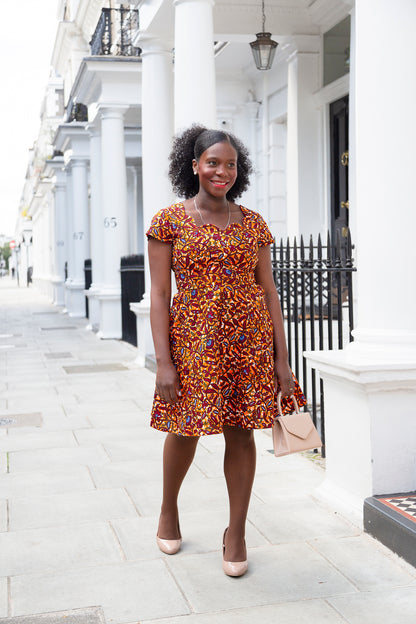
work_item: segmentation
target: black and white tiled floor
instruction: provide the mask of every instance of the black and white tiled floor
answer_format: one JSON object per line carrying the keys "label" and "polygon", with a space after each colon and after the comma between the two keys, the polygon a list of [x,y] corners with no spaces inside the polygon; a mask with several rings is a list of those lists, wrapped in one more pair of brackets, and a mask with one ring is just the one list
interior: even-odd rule
{"label": "black and white tiled floor", "polygon": [[409,494],[385,497],[377,497],[380,502],[394,510],[405,517],[416,523],[416,493],[411,493]]}

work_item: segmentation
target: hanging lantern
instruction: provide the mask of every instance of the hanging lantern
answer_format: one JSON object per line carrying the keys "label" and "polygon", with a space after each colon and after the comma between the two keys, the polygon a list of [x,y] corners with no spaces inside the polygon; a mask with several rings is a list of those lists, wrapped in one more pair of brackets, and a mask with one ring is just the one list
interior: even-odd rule
{"label": "hanging lantern", "polygon": [[271,39],[271,33],[265,31],[265,17],[264,0],[262,0],[262,25],[263,31],[256,34],[256,40],[250,43],[255,63],[258,70],[267,70],[271,68],[278,43]]}

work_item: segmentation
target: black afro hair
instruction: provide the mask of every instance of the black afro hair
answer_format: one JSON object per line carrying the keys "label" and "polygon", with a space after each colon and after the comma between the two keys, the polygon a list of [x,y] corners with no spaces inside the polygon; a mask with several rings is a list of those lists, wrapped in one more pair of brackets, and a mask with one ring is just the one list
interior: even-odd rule
{"label": "black afro hair", "polygon": [[249,185],[249,177],[253,169],[247,148],[243,144],[240,140],[230,133],[220,130],[212,130],[200,125],[194,124],[174,138],[172,150],[169,157],[170,164],[168,173],[175,193],[182,197],[189,199],[198,193],[199,187],[199,178],[193,174],[192,159],[198,160],[203,152],[215,143],[228,142],[233,146],[237,153],[237,177],[234,184],[227,194],[227,199],[233,201],[242,195]]}

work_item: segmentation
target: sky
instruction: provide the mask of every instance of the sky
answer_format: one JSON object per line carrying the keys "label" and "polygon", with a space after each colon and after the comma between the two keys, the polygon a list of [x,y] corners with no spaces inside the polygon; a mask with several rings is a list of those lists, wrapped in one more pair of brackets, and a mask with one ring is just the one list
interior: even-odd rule
{"label": "sky", "polygon": [[2,24],[0,64],[1,91],[0,106],[0,234],[13,236],[18,212],[19,203],[23,187],[28,159],[28,151],[36,140],[40,124],[40,110],[50,70],[50,64],[57,26],[57,14],[58,0],[0,0],[0,4]]}

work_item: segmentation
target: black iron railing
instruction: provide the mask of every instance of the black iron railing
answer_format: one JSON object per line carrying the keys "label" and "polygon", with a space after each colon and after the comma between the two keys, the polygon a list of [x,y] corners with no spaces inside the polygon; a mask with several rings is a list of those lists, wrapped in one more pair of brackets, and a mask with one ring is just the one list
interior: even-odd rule
{"label": "black iron railing", "polygon": [[139,29],[139,23],[138,10],[123,8],[112,9],[108,8],[103,8],[97,26],[90,42],[91,52],[92,55],[107,55],[136,57],[140,56],[141,48],[133,46],[132,41],[133,34]]}
{"label": "black iron railing", "polygon": [[[85,290],[89,289],[92,283],[92,260],[90,259],[85,259],[84,262],[84,266],[85,286]],[[89,318],[89,301],[87,295],[85,298],[86,314],[86,318]]]}
{"label": "black iron railing", "polygon": [[69,123],[73,121],[82,122],[88,122],[88,108],[85,104],[75,102],[71,98],[68,103],[66,108],[66,112],[65,123]]}
{"label": "black iron railing", "polygon": [[137,347],[137,330],[136,317],[135,313],[130,310],[130,303],[139,302],[142,298],[145,290],[144,277],[144,254],[126,256],[121,258],[120,273],[121,271],[121,295],[122,317],[122,340],[126,341]]}
{"label": "black iron railing", "polygon": [[[309,375],[303,351],[319,349],[324,350],[341,349],[352,340],[353,318],[353,295],[352,274],[355,270],[349,231],[346,238],[342,238],[338,232],[336,243],[331,242],[329,233],[324,246],[319,235],[316,245],[311,236],[309,244],[305,245],[302,236],[298,245],[295,237],[293,242],[282,240],[272,248],[272,258],[274,278],[279,295],[285,322],[290,364],[308,399],[308,406],[325,444],[324,411],[324,393],[323,382],[319,379],[319,400],[317,375],[313,368]],[[325,457],[325,445],[321,453]]]}

